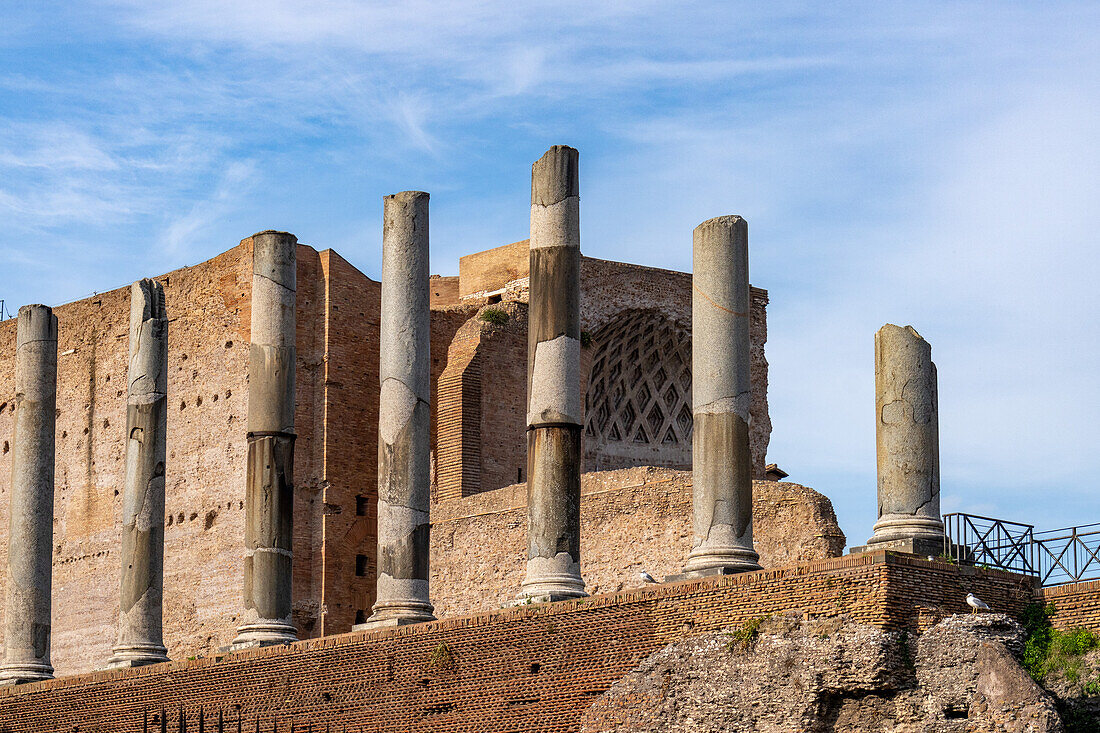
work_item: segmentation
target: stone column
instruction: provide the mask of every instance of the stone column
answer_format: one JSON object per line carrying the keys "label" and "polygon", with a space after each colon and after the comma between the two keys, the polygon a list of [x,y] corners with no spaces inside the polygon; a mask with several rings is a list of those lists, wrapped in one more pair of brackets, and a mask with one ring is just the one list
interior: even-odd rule
{"label": "stone column", "polygon": [[378,538],[376,600],[371,618],[356,629],[416,623],[435,619],[429,598],[430,366],[429,257],[429,193],[408,191],[384,197],[384,209],[379,372],[380,388],[378,446]]}
{"label": "stone column", "polygon": [[748,272],[747,222],[739,216],[723,216],[703,222],[693,232],[692,374],[693,428],[693,512],[694,542],[683,572],[690,577],[756,570],[760,568],[752,537],[752,462],[749,445],[751,387],[750,376],[750,292]]}
{"label": "stone column", "polygon": [[130,305],[126,472],[123,499],[122,553],[118,637],[107,667],[129,667],[168,661],[162,630],[165,481],[167,415],[167,346],[168,324],[163,287],[155,280],[145,279],[132,284]]}
{"label": "stone column", "polygon": [[580,259],[578,150],[564,146],[553,146],[532,166],[530,260],[530,301],[528,331],[528,551],[527,572],[518,597],[522,600],[547,601],[586,596],[580,570],[580,512],[581,428],[580,384]]}
{"label": "stone column", "polygon": [[878,520],[866,549],[898,549],[923,555],[943,553],[944,529],[940,514],[937,384],[936,368],[931,359],[931,347],[911,326],[901,327],[887,323],[875,335],[876,426],[878,481]]}
{"label": "stone column", "polygon": [[265,231],[252,236],[254,268],[251,301],[251,331],[247,434],[248,440],[245,519],[244,610],[233,648],[295,642],[296,629],[292,621],[292,546],[295,383],[296,275],[296,236],[285,232]]}
{"label": "stone column", "polygon": [[52,678],[53,670],[50,660],[55,448],[55,425],[57,361],[57,320],[50,308],[43,305],[26,305],[18,311],[15,369],[15,407],[13,432],[8,563],[4,643],[5,649],[4,662],[0,666],[0,684],[14,684]]}

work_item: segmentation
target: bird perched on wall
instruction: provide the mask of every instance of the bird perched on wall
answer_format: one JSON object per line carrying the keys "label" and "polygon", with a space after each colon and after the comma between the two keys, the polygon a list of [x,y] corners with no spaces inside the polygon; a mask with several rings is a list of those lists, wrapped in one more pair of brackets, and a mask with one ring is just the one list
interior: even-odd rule
{"label": "bird perched on wall", "polygon": [[987,611],[991,610],[988,605],[972,593],[968,593],[966,600],[967,604],[972,608],[972,613],[980,611]]}
{"label": "bird perched on wall", "polygon": [[645,569],[638,573],[640,579],[646,583],[658,583]]}

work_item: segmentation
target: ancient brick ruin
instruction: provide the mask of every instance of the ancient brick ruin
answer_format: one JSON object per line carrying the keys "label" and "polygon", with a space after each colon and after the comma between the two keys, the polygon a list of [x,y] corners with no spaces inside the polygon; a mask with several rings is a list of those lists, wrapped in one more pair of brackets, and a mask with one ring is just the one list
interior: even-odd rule
{"label": "ancient brick ruin", "polygon": [[[593,699],[661,646],[775,612],[851,619],[893,633],[919,632],[965,607],[965,588],[1012,615],[1046,594],[1030,578],[923,559],[940,541],[936,374],[929,347],[913,330],[887,325],[876,338],[880,519],[867,546],[849,558],[829,500],[806,486],[767,480],[766,292],[748,285],[748,225],[738,216],[712,218],[695,229],[694,274],[586,258],[579,251],[578,151],[556,145],[532,167],[531,239],[462,257],[458,277],[428,277],[428,194],[405,191],[385,199],[382,282],[373,282],[332,250],[318,251],[285,232],[259,232],[207,262],[53,309],[30,305],[0,327],[0,553],[6,553],[5,659],[0,671],[0,718],[12,730],[166,730],[168,718],[260,727],[265,719],[392,728],[464,729],[491,719],[499,728],[570,730]],[[1100,626],[1093,585],[1056,590],[1066,609],[1058,622]]]}
{"label": "ancient brick ruin", "polygon": [[[209,653],[232,642],[242,621],[249,406],[249,367],[255,282],[268,282],[253,274],[257,235],[204,263],[153,278],[162,289],[168,318],[164,549],[164,641],[173,659]],[[336,253],[296,244],[293,572],[292,622],[299,639],[345,632],[371,615],[376,583],[377,462],[381,288]],[[126,472],[127,377],[131,290],[128,286],[57,307],[56,503],[53,536],[52,662],[59,675],[91,671],[111,656],[119,621],[119,574]],[[432,496],[446,505],[527,481],[526,406],[529,251],[527,240],[461,258],[457,277],[430,278],[430,471]],[[582,257],[580,261],[580,309],[584,470],[653,466],[691,468],[691,275]],[[766,291],[751,289],[753,476],[762,480],[770,426],[767,410]],[[0,498],[10,496],[16,319],[0,323],[0,436]],[[825,557],[809,527],[786,554],[799,560]],[[589,571],[597,577],[624,564],[629,548],[624,545]],[[9,502],[0,500],[0,555],[6,555]],[[680,564],[691,542],[679,536],[680,547],[661,547]],[[638,584],[635,569],[617,568],[627,586]],[[506,548],[486,538],[485,559]],[[823,533],[840,535],[830,511]],[[434,594],[450,597],[443,579]],[[450,604],[449,613],[478,609]]]}

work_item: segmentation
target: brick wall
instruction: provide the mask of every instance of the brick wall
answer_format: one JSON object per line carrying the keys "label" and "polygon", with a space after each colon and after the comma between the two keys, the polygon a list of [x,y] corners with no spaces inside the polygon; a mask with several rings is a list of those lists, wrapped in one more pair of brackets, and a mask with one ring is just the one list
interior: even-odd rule
{"label": "brick wall", "polygon": [[[208,262],[157,277],[164,286],[169,317],[169,399],[166,483],[164,631],[172,657],[208,653],[233,639],[242,600],[245,431],[252,254],[250,238]],[[322,634],[327,603],[329,630],[349,630],[356,610],[373,602],[373,580],[354,575],[355,555],[375,556],[374,516],[355,517],[356,494],[375,496],[379,287],[337,255],[300,244],[298,255],[294,567],[294,619],[303,638]],[[55,308],[59,323],[58,397],[53,598],[52,661],[59,675],[96,668],[110,656],[117,625],[121,499],[124,477],[124,445],[129,305],[128,286]],[[15,319],[0,323],[0,441],[11,441]],[[0,568],[6,565],[10,452],[0,452]],[[0,598],[7,576],[0,572]]]}
{"label": "brick wall", "polygon": [[1056,586],[1042,589],[1041,598],[1044,604],[1054,603],[1056,612],[1052,620],[1054,627],[1061,629],[1076,627],[1086,627],[1100,632],[1100,579]]}
{"label": "brick wall", "polygon": [[[680,572],[692,544],[692,485],[690,472],[651,468],[637,468],[588,474],[582,475],[581,530],[582,571],[590,593],[605,593],[644,585],[637,575],[644,569],[657,578]],[[527,541],[526,484],[519,484],[457,500],[444,500],[433,504],[431,543],[432,600],[439,616],[494,609],[514,598],[524,577]],[[846,543],[827,497],[795,483],[754,482],[754,539],[764,567],[776,567],[796,562],[839,556]]]}
{"label": "brick wall", "polygon": [[[205,263],[157,277],[164,286],[169,319],[168,414],[165,550],[165,639],[173,654],[192,655],[230,640],[241,601],[245,436],[252,244],[248,241]],[[103,663],[110,655],[117,631],[121,494],[123,489],[129,305],[129,286],[56,308],[59,336],[53,583],[52,659],[59,674],[87,670]],[[11,441],[15,319],[0,323],[0,416],[0,441]],[[0,455],[0,567],[6,567],[11,452]],[[7,582],[6,573],[0,573],[0,587]]]}
{"label": "brick wall", "polygon": [[[165,640],[173,657],[208,653],[234,638],[241,598],[245,433],[252,249],[250,239],[203,264],[162,275],[169,312],[169,398],[166,492]],[[297,394],[296,401],[294,620],[304,638],[346,630],[373,602],[375,535],[377,376],[379,286],[333,252],[298,246]],[[129,287],[59,307],[59,373],[54,578],[53,662],[60,674],[94,669],[110,655],[117,619],[121,493],[123,478]],[[456,497],[512,484],[525,468],[526,306],[522,301],[499,304],[511,314],[508,324],[493,327],[475,317],[485,300],[476,298],[432,310],[433,468],[441,496]],[[648,301],[655,308],[684,311],[690,278],[683,274],[584,259],[586,319]],[[15,320],[0,323],[0,445],[11,440]],[[0,568],[7,549],[6,540],[10,451],[0,450]],[[497,277],[510,277],[526,256],[525,242],[500,248]],[[435,305],[456,299],[456,278],[433,278]],[[763,303],[754,290],[754,353],[762,354]],[[365,557],[365,574],[355,574],[357,557]],[[585,376],[592,350],[583,349]],[[753,371],[754,390],[758,390],[760,371]],[[767,424],[754,414],[754,426]]]}
{"label": "brick wall", "polygon": [[[503,327],[474,320],[457,330],[447,352],[447,364],[436,383],[438,422],[444,429],[434,438],[436,477],[433,487],[440,497],[454,498],[491,490],[522,480],[526,464],[526,288],[520,287],[504,295],[504,302],[490,306],[508,311],[511,320]],[[601,339],[616,338],[615,323],[634,314],[649,314],[655,324],[671,323],[685,348],[678,351],[690,359],[691,307],[691,274],[583,257],[581,265],[581,327],[595,339],[583,352],[582,390],[587,390],[591,367],[601,353]],[[612,444],[597,432],[586,428],[584,458],[588,471],[641,465],[690,466],[690,428],[671,427],[679,431],[673,444],[664,442],[669,436],[663,427],[659,437],[641,447],[629,435]],[[755,478],[763,478],[771,429],[767,400],[768,366],[765,356],[767,291],[752,287],[752,310],[750,323],[752,392],[750,440]],[[528,244],[526,240],[460,258],[459,293],[471,307],[485,305],[484,294],[527,277]],[[651,393],[667,419],[685,403],[676,398],[672,407],[663,403],[667,381],[659,378],[661,393]],[[671,375],[682,395],[690,395],[690,387]],[[622,387],[618,383],[606,389],[610,393]],[[596,396],[589,394],[586,401],[596,403]]]}
{"label": "brick wall", "polygon": [[600,694],[652,652],[686,636],[732,628],[760,615],[793,612],[809,617],[847,617],[883,628],[919,628],[923,611],[906,600],[914,588],[926,588],[921,600],[941,613],[966,612],[964,586],[1004,609],[1015,609],[1017,598],[1030,579],[977,569],[971,576],[954,566],[879,552],[802,564],[781,569],[644,588],[572,602],[514,608],[409,627],[356,633],[301,642],[284,648],[270,648],[132,670],[102,672],[0,690],[0,731],[111,733],[159,729],[159,716],[166,711],[176,732],[181,712],[196,731],[200,707],[210,731],[221,712],[227,729],[262,730],[316,729],[362,726],[371,731],[574,731],[581,712]]}
{"label": "brick wall", "polygon": [[[321,362],[323,395],[316,402],[316,432],[323,435],[320,491],[313,506],[320,529],[321,548],[314,566],[314,581],[321,593],[312,596],[320,606],[320,625],[314,633],[318,635],[348,631],[355,622],[357,611],[368,611],[374,599],[376,532],[378,383],[380,284],[370,280],[337,254],[328,250],[320,253],[326,291],[323,358]],[[361,554],[368,558],[367,573],[356,576],[356,558]]]}
{"label": "brick wall", "polygon": [[459,262],[459,297],[465,298],[477,294],[501,289],[508,283],[528,276],[529,268],[529,239],[460,257]]}

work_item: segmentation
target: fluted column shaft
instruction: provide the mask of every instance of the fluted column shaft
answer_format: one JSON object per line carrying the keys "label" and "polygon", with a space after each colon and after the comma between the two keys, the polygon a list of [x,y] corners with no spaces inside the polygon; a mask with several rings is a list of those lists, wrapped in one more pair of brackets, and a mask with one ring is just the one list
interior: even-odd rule
{"label": "fluted column shaft", "polygon": [[940,514],[940,495],[937,384],[936,366],[931,359],[931,347],[911,326],[901,327],[887,323],[875,334],[876,376],[876,431],[878,478],[878,520],[868,545],[910,540],[930,540],[933,548],[944,539],[944,528]]}
{"label": "fluted column shaft", "polygon": [[253,268],[247,435],[248,442],[246,487],[244,608],[234,648],[294,641],[297,637],[292,617],[293,456],[294,449],[296,294],[296,236],[284,232],[266,231],[253,235]]}
{"label": "fluted column shaft", "polygon": [[429,256],[429,193],[408,191],[384,197],[384,210],[379,373],[380,386],[378,450],[378,542],[376,598],[371,618],[356,628],[414,623],[435,619],[429,596],[430,364]]}
{"label": "fluted column shaft", "polygon": [[119,629],[109,667],[134,666],[167,661],[167,651],[163,643],[163,581],[167,390],[168,324],[163,287],[155,280],[145,279],[132,284],[129,335],[126,472],[123,498],[122,553]]}
{"label": "fluted column shaft", "polygon": [[53,521],[55,461],[55,423],[57,372],[57,320],[50,308],[43,305],[27,305],[18,310],[15,369],[15,405],[12,453],[8,563],[3,663],[0,667],[0,683],[10,684],[52,678],[53,669],[50,661]]}
{"label": "fluted column shaft", "polygon": [[580,481],[581,457],[580,354],[580,283],[579,158],[577,150],[564,146],[553,146],[532,167],[530,262],[530,301],[528,331],[528,562],[519,598],[550,600],[586,596],[580,570]]}
{"label": "fluted column shaft", "polygon": [[687,574],[734,572],[759,569],[758,556],[753,547],[752,524],[752,462],[749,445],[751,387],[750,376],[750,295],[748,269],[747,222],[739,216],[723,216],[703,222],[693,232],[692,374],[693,426],[693,546],[684,569]]}

